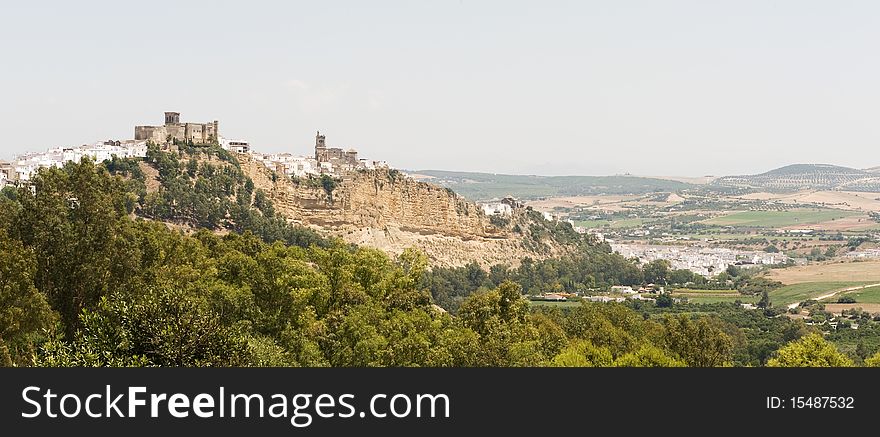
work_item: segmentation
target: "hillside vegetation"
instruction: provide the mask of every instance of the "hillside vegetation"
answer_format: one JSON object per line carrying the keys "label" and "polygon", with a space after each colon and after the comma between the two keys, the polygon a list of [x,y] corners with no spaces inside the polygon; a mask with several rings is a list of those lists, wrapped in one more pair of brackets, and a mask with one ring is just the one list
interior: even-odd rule
{"label": "hillside vegetation", "polygon": [[[582,257],[528,264],[515,269],[428,271],[425,255],[410,249],[393,258],[380,251],[329,240],[275,218],[272,207],[235,170],[235,162],[208,148],[172,154],[152,150],[149,162],[158,167],[163,186],[148,193],[137,163],[115,160],[100,165],[87,161],[39,171],[29,186],[4,189],[0,198],[0,359],[0,364],[23,366],[643,366],[814,365],[851,362],[825,340],[797,340],[809,332],[802,324],[741,309],[738,305],[678,306],[672,302],[617,304],[584,303],[572,308],[531,309],[522,288],[537,292],[637,281],[673,281],[678,273],[658,264],[643,269],[599,246]],[[460,281],[464,287],[456,298],[454,316],[437,308],[431,294],[443,281]]]}

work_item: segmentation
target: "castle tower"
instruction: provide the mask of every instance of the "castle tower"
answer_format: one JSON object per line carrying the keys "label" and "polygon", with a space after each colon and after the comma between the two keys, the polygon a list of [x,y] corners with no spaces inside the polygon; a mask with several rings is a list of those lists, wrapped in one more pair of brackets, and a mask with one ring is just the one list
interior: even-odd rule
{"label": "castle tower", "polygon": [[175,124],[179,124],[180,122],[180,113],[176,112],[165,112],[165,125]]}
{"label": "castle tower", "polygon": [[319,130],[316,134],[315,153],[315,159],[320,162],[327,161],[326,152],[326,147],[325,136],[320,134]]}

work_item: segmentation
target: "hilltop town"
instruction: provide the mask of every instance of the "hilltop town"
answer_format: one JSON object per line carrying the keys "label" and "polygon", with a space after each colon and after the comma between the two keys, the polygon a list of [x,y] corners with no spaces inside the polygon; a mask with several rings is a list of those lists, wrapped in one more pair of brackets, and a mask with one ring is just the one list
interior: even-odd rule
{"label": "hilltop town", "polygon": [[[3,184],[26,185],[40,168],[58,168],[86,157],[98,163],[116,159],[129,159],[145,173],[145,188],[140,201],[147,205],[149,199],[164,198],[172,209],[177,207],[155,166],[155,153],[161,152],[178,159],[186,159],[194,176],[201,165],[234,165],[229,171],[237,173],[273,204],[273,211],[289,223],[341,238],[349,243],[377,248],[387,253],[398,255],[411,247],[423,251],[434,266],[461,266],[474,262],[486,267],[497,264],[518,265],[523,258],[542,259],[576,250],[579,242],[596,241],[592,237],[578,234],[563,222],[545,220],[553,216],[533,211],[514,198],[503,199],[497,206],[505,213],[501,216],[488,205],[481,206],[444,187],[419,181],[406,173],[392,168],[385,161],[360,158],[356,149],[331,146],[322,132],[316,132],[312,154],[264,153],[256,150],[249,141],[225,136],[217,120],[205,123],[182,121],[179,112],[165,112],[162,125],[139,125],[134,127],[134,139],[100,141],[91,145],[51,148],[43,152],[23,154],[10,162],[0,163]],[[221,220],[234,228],[236,220],[220,208],[210,223],[216,227]],[[169,225],[192,229],[201,225],[188,220],[171,219]],[[162,214],[146,212],[147,218],[163,219]],[[221,149],[233,159],[222,158],[215,153]],[[143,208],[147,211],[162,210],[155,206]]]}
{"label": "hilltop town", "polygon": [[53,147],[41,152],[27,153],[16,157],[10,162],[0,161],[0,188],[6,185],[28,181],[39,168],[61,167],[67,162],[78,162],[85,156],[97,162],[109,161],[114,155],[118,158],[145,158],[149,143],[160,145],[166,150],[176,150],[177,144],[205,144],[218,143],[224,150],[245,155],[262,164],[271,171],[291,177],[303,177],[326,174],[336,178],[357,170],[388,169],[386,161],[359,159],[357,150],[350,148],[327,147],[326,136],[318,132],[315,138],[314,153],[310,155],[296,155],[289,153],[261,153],[252,149],[249,141],[227,138],[220,134],[218,120],[207,123],[181,122],[179,112],[164,112],[164,124],[155,126],[147,125],[135,126],[133,139],[99,141],[93,144],[75,146]]}
{"label": "hilltop town", "polygon": [[[289,153],[265,153],[255,150],[247,140],[228,138],[221,134],[219,121],[199,122],[182,121],[179,112],[165,112],[162,125],[136,125],[131,139],[110,140],[72,147],[53,147],[43,152],[22,154],[10,162],[0,162],[0,188],[7,184],[26,184],[38,169],[56,167],[88,157],[98,162],[118,158],[145,158],[150,143],[171,152],[184,145],[215,144],[239,157],[249,175],[268,192],[284,214],[294,221],[334,232],[355,243],[370,245],[398,254],[408,245],[421,246],[438,264],[460,264],[476,257],[487,264],[503,260],[515,265],[526,252],[508,249],[511,258],[489,253],[494,242],[468,243],[471,238],[497,238],[514,218],[534,209],[546,222],[567,223],[576,234],[589,234],[594,240],[609,244],[613,250],[643,265],[660,259],[669,262],[671,267],[712,278],[732,267],[749,268],[795,264],[837,256],[846,259],[867,259],[879,257],[875,246],[857,243],[872,241],[871,227],[856,233],[853,228],[800,226],[797,218],[762,233],[720,221],[710,209],[720,203],[724,209],[771,210],[765,214],[785,216],[784,208],[804,208],[803,203],[780,207],[778,201],[719,197],[689,186],[677,192],[604,196],[521,199],[513,195],[476,202],[481,215],[476,218],[460,214],[461,206],[441,224],[433,216],[447,207],[445,201],[435,203],[432,186],[418,183],[378,205],[379,192],[369,193],[359,189],[385,183],[356,177],[360,171],[391,170],[386,161],[362,159],[354,148],[328,147],[326,135],[316,132],[312,154],[304,155]],[[332,181],[350,181],[335,192],[335,201],[322,206],[311,187],[297,185],[296,180],[326,176]],[[826,220],[836,220],[852,214],[828,208]],[[766,174],[792,173],[787,169],[807,166],[795,166]],[[415,173],[412,181],[431,177]],[[450,205],[462,202],[453,195]],[[827,205],[813,203],[811,207],[822,208]],[[430,237],[426,232],[447,237]],[[523,192],[510,185],[513,193]],[[829,166],[813,166],[825,171]],[[869,216],[860,220],[870,224]],[[837,250],[841,245],[850,250]]]}

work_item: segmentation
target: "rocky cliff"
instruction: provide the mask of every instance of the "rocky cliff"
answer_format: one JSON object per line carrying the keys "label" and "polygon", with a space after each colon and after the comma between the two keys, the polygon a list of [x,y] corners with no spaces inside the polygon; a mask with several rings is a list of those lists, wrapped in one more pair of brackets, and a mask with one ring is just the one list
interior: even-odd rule
{"label": "rocky cliff", "polygon": [[[495,226],[478,206],[457,195],[453,191],[427,183],[415,181],[394,170],[359,171],[324,187],[318,179],[291,180],[279,174],[274,175],[260,163],[241,156],[242,169],[253,179],[256,187],[265,190],[274,202],[276,211],[293,221],[341,237],[347,242],[375,247],[396,255],[409,247],[419,248],[427,254],[435,266],[461,266],[473,260],[485,266],[496,264],[517,265],[523,257],[543,258],[567,251],[572,248],[549,241],[538,245],[526,243],[523,231],[515,232],[507,225]],[[527,220],[527,214],[523,211],[518,214],[519,220]]]}

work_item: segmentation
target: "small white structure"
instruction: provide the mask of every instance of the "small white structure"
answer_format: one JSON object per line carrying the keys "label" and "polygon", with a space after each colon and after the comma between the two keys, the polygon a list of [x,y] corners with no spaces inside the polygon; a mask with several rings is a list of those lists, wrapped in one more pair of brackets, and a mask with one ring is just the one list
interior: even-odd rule
{"label": "small white structure", "polygon": [[484,213],[489,216],[508,216],[512,214],[512,210],[511,206],[505,203],[497,202],[493,202],[491,203],[486,203],[481,205]]}
{"label": "small white structure", "polygon": [[242,154],[250,152],[250,147],[249,142],[240,140],[231,140],[227,142],[226,149],[232,152]]}
{"label": "small white structure", "polygon": [[603,303],[614,302],[623,302],[627,299],[623,297],[600,296],[587,296],[586,299],[591,302],[599,302]]}
{"label": "small white structure", "polygon": [[625,294],[634,294],[637,292],[630,286],[612,286],[611,289],[612,292],[620,293]]}

